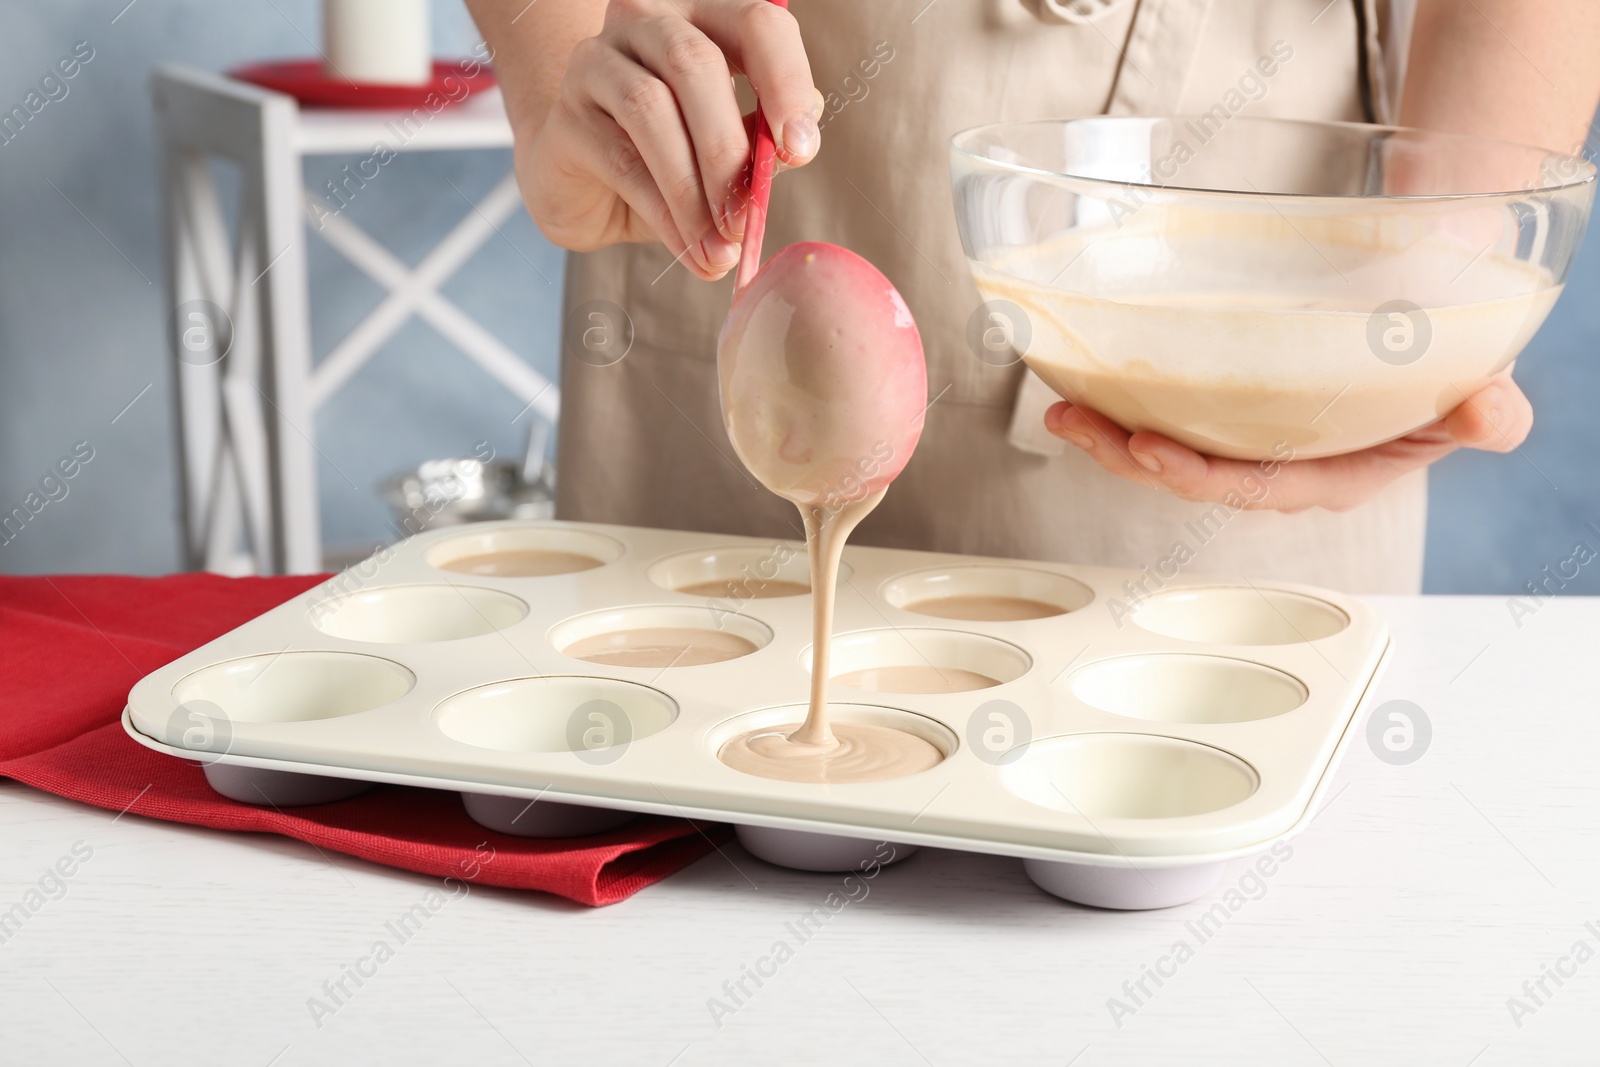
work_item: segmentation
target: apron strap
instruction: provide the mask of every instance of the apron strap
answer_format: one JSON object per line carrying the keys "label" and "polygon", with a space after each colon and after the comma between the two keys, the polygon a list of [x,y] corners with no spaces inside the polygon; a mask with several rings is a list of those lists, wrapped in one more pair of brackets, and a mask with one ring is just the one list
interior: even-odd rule
{"label": "apron strap", "polygon": [[1382,124],[1396,124],[1399,120],[1400,101],[1415,9],[1415,0],[1355,0],[1361,41],[1360,60],[1364,77],[1363,98],[1367,121]]}

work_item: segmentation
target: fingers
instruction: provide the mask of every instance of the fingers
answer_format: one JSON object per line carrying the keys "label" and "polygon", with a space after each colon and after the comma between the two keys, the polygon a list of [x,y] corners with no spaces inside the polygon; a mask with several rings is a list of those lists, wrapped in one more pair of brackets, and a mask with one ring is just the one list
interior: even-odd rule
{"label": "fingers", "polygon": [[1428,465],[1462,446],[1507,453],[1524,443],[1533,425],[1532,406],[1507,370],[1440,421],[1397,440],[1346,455],[1294,461],[1291,453],[1262,461],[1229,459],[1205,455],[1158,434],[1143,431],[1130,434],[1098,413],[1064,402],[1047,409],[1045,420],[1048,431],[1086,451],[1105,471],[1190,500],[1218,502],[1239,510],[1268,509],[1293,512],[1319,507],[1340,512],[1361,505],[1401,476]]}
{"label": "fingers", "polygon": [[[713,220],[690,137],[672,88],[651,71],[615,49],[602,48],[584,64],[581,77],[583,92],[624,131],[668,210],[677,241],[663,240],[676,251],[687,249],[686,261],[705,277],[720,277],[738,261],[738,247],[722,236]],[[619,176],[635,184],[639,176],[625,172]],[[620,185],[617,190],[632,204],[633,200]]]}
{"label": "fingers", "polygon": [[1095,412],[1067,403],[1057,403],[1046,411],[1046,429],[1087,452],[1108,472],[1154,488],[1163,487],[1138,461],[1129,448],[1130,435],[1110,420]]}
{"label": "fingers", "polygon": [[1298,464],[1295,478],[1281,478],[1293,468],[1279,461],[1244,461],[1206,456],[1163,436],[1146,432],[1129,434],[1098,413],[1068,404],[1056,404],[1047,412],[1046,421],[1052,432],[1083,448],[1108,472],[1194,502],[1210,501],[1245,510],[1299,510],[1313,505],[1312,495],[1327,488],[1305,477],[1307,464]]}
{"label": "fingers", "polygon": [[742,172],[750,154],[750,138],[730,84],[731,73],[723,53],[712,40],[692,24],[679,18],[658,18],[630,23],[625,30],[626,43],[639,63],[660,77],[671,90],[688,132],[708,210],[719,233],[730,242],[737,242],[743,229],[739,218],[728,218],[727,205],[738,189]]}
{"label": "fingers", "polygon": [[820,146],[820,133],[813,107],[816,91],[797,22],[789,12],[765,0],[696,0],[692,19],[723,51],[733,65],[749,79],[776,140],[778,160],[788,165],[798,165],[813,159]]}
{"label": "fingers", "polygon": [[[592,127],[597,121],[605,122],[612,137],[626,138],[610,119],[594,107],[580,107],[564,95],[553,104],[538,139],[531,143],[519,140],[514,150],[517,175],[530,214],[543,235],[556,246],[580,253],[622,242],[660,240],[659,231],[643,213],[632,210],[605,177],[604,164],[607,154],[600,146],[600,136]],[[659,214],[662,219],[670,218],[662,201]]]}
{"label": "fingers", "polygon": [[759,95],[763,114],[774,131],[780,165],[800,166],[817,154],[820,107],[797,24],[786,11],[765,0],[609,0],[601,34],[579,41],[568,63],[561,93],[539,134],[537,158],[517,161],[530,209],[542,230],[566,247],[583,250],[622,240],[647,239],[651,231],[694,273],[709,280],[724,276],[738,261],[747,196],[745,179],[752,138],[739,111],[731,74],[744,71]]}
{"label": "fingers", "polygon": [[1130,435],[1097,413],[1062,402],[1047,410],[1046,423],[1051,432],[1087,451],[1106,471],[1195,502],[1217,502],[1234,509],[1297,512],[1316,507],[1343,512],[1364,503],[1401,475],[1431,463],[1459,447],[1444,429],[1437,425],[1392,442],[1349,455],[1296,461],[1289,456],[1259,460],[1237,460],[1204,455],[1158,434],[1141,432]]}
{"label": "fingers", "polygon": [[1347,455],[1296,461],[1286,448],[1283,455],[1254,460],[1241,460],[1205,455],[1162,436],[1144,431],[1131,436],[1128,449],[1166,490],[1186,500],[1219,502],[1241,510],[1274,510],[1290,514],[1314,508],[1344,512],[1365,503],[1398,477],[1441,458],[1457,447],[1441,431],[1426,430],[1397,441]]}
{"label": "fingers", "polygon": [[[621,205],[647,228],[677,258],[685,255],[686,245],[664,197],[644,159],[631,138],[611,116],[596,106],[585,107],[583,114],[566,117],[574,108],[560,101],[552,112],[550,124],[562,123],[566,147],[578,168],[595,176],[622,201]],[[576,230],[560,243],[573,251],[586,251],[616,240],[642,240],[636,225],[615,219],[597,231],[592,242],[584,240]]]}
{"label": "fingers", "polygon": [[[823,116],[826,111],[826,98],[820,90],[814,90],[811,113],[814,118],[820,123]],[[753,142],[755,136],[757,111],[743,116],[747,139]],[[804,163],[788,164],[779,159],[775,163],[775,173],[780,174],[804,165]]]}
{"label": "fingers", "polygon": [[1495,378],[1486,387],[1461,402],[1442,422],[1444,430],[1455,443],[1463,447],[1503,453],[1514,450],[1525,441],[1533,426],[1533,412],[1531,402],[1506,372]]}

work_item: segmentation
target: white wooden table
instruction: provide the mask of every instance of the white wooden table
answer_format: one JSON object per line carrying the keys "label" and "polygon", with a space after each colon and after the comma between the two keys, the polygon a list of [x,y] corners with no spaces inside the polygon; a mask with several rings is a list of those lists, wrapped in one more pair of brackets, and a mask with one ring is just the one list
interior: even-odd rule
{"label": "white wooden table", "polygon": [[[385,926],[441,884],[277,838],[208,832],[85,808],[10,784],[0,786],[0,908],[8,907],[77,841],[94,850],[65,889],[0,946],[0,1061],[9,1064],[709,1064],[795,1063],[926,1064],[1508,1065],[1600,1063],[1600,958],[1562,966],[1570,975],[1516,1024],[1506,1003],[1583,941],[1600,950],[1600,723],[1595,700],[1600,601],[1572,599],[1546,603],[1518,629],[1502,600],[1380,597],[1399,646],[1379,698],[1413,700],[1432,719],[1432,745],[1407,767],[1381,762],[1359,739],[1346,759],[1330,803],[1263,888],[1200,941],[1191,927],[1222,895],[1159,913],[1114,913],[1071,907],[1032,888],[1016,861],[927,850],[882,873],[802,944],[786,926],[846,886],[842,878],[765,867],[733,846],[621,905],[593,911],[543,896],[483,888],[449,901],[318,1026],[307,1003],[388,934]],[[1194,949],[1118,1028],[1107,1005],[1182,940]],[[735,1006],[723,983],[736,983],[783,939],[794,947],[792,957]],[[715,1025],[711,997],[736,1008]]]}
{"label": "white wooden table", "polygon": [[[405,264],[345,214],[401,152],[509,149],[513,139],[498,89],[454,92],[459,101],[449,107],[394,110],[300,109],[293,98],[221,75],[179,67],[163,67],[150,82],[163,167],[169,333],[175,371],[182,543],[186,568],[233,573],[311,573],[323,568],[318,509],[315,414],[413,315],[423,320],[539,416],[553,423],[559,410],[559,390],[513,350],[440,293],[440,287],[522,207],[514,176],[509,174],[477,203],[463,198],[460,222],[414,267]],[[311,350],[306,253],[311,240],[325,240],[387,292],[385,298],[319,360]],[[302,160],[318,155],[349,156],[332,189],[305,189]],[[237,167],[240,177],[236,211],[230,220],[212,172],[218,159]]]}

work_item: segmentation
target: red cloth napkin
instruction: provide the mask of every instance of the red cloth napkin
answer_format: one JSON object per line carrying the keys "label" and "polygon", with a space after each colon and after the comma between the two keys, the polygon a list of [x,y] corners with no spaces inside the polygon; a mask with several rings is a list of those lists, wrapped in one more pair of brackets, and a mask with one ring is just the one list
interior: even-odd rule
{"label": "red cloth napkin", "polygon": [[455,793],[387,785],[343,802],[278,811],[234,802],[210,790],[197,764],[149,750],[126,735],[119,720],[128,692],[139,677],[315,585],[326,576],[231,579],[208,574],[185,574],[155,579],[112,576],[0,577],[0,775],[69,798],[116,811],[227,830],[276,833],[393,867],[498,886],[548,891],[588,905],[612,904],[677,871],[710,850],[727,828],[649,816],[607,834],[568,840],[535,840],[500,834],[471,822]]}

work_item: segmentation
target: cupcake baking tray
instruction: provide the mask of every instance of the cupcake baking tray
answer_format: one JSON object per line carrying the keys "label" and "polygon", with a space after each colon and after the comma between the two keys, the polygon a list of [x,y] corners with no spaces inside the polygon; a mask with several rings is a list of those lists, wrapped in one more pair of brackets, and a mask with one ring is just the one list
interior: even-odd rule
{"label": "cupcake baking tray", "polygon": [[[752,596],[809,582],[804,545],[688,532],[587,524],[511,522],[430,531],[398,544],[143,678],[132,690],[123,722],[135,740],[171,755],[202,761],[214,789],[243,801],[281,805],[328,802],[380,781],[459,791],[472,817],[495,829],[539,837],[599,832],[644,811],[731,822],[754,855],[807,870],[849,869],[891,841],[899,858],[920,844],[1019,857],[1041,887],[1070,899],[1108,907],[1159,907],[1200,896],[1216,884],[1229,860],[1262,850],[1309,823],[1388,652],[1387,629],[1374,610],[1348,596],[1306,587],[863,547],[847,547],[838,590],[832,674],[908,666],[973,672],[998,683],[975,691],[914,695],[831,687],[835,719],[897,727],[929,740],[946,758],[934,768],[895,780],[822,786],[741,774],[718,760],[720,747],[743,732],[803,719],[809,684],[811,596]],[[650,628],[694,628],[743,638],[755,651],[718,663],[667,667],[604,666],[561,651],[595,636]],[[529,578],[461,573],[466,557],[518,552],[565,553],[595,561],[591,569]],[[1060,614],[1012,621],[968,621],[925,614],[931,601],[990,596],[1027,598]],[[703,596],[708,581],[728,595]]]}

